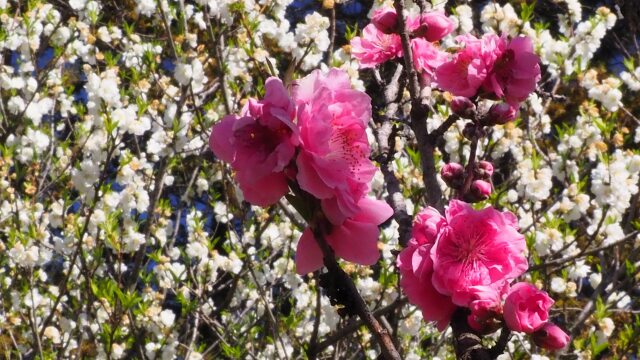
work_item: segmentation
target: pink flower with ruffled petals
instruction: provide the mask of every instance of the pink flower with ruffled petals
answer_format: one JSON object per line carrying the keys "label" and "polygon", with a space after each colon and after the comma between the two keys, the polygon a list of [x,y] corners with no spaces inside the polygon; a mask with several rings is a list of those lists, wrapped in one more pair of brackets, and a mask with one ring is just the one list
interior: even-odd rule
{"label": "pink flower with ruffled petals", "polygon": [[433,273],[433,264],[430,253],[442,226],[447,222],[434,208],[429,207],[420,212],[414,221],[412,232],[412,238],[406,248],[398,255],[397,263],[401,276],[400,284],[409,301],[420,308],[425,320],[436,322],[438,329],[442,331],[446,328],[456,307],[451,301],[451,298],[440,293],[433,287],[431,278]]}
{"label": "pink flower with ruffled petals", "polygon": [[435,74],[436,81],[441,89],[451,92],[455,96],[471,97],[475,96],[478,90],[484,81],[489,70],[485,60],[489,58],[483,54],[483,42],[472,35],[457,36],[456,40],[464,45],[464,48],[460,50],[454,55],[453,59],[444,63],[436,69]]}
{"label": "pink flower with ruffled petals", "polygon": [[440,11],[433,11],[420,15],[409,17],[407,20],[407,29],[416,37],[422,37],[430,42],[438,41],[453,31],[455,27],[455,23],[446,16],[444,12],[439,10]]}
{"label": "pink flower with ruffled petals", "polygon": [[512,40],[505,46],[505,41],[501,40],[502,43],[496,46],[494,53],[499,55],[496,59],[491,70],[483,84],[483,88],[487,91],[494,93],[499,98],[504,98],[509,104],[516,105],[524,100],[535,90],[537,82],[541,79],[541,73],[538,56],[533,51],[533,45],[529,37],[520,36]]}
{"label": "pink flower with ruffled petals", "polygon": [[376,168],[369,158],[370,150],[366,130],[371,114],[371,100],[365,93],[352,89],[348,75],[344,71],[333,69],[326,74],[317,70],[299,81],[295,86],[293,96],[298,106],[298,122],[300,129],[300,150],[296,160],[298,170],[297,179],[301,188],[321,200],[324,212],[334,225],[339,225],[347,218],[361,211],[357,203],[369,193],[369,184],[373,178]]}
{"label": "pink flower with ruffled petals", "polygon": [[359,62],[361,68],[372,68],[391,59],[402,56],[402,46],[400,36],[394,33],[387,34],[380,30],[373,24],[369,24],[363,30],[362,37],[356,37],[351,40],[351,53]]}
{"label": "pink flower with ruffled petals", "polygon": [[[379,234],[378,226],[392,215],[393,211],[386,202],[365,198],[370,189],[369,185],[377,169],[369,158],[370,152],[366,130],[371,114],[371,99],[362,92],[352,89],[348,75],[340,69],[332,69],[327,73],[316,70],[295,84],[293,93],[298,109],[298,123],[300,127],[300,149],[296,160],[297,170],[297,180],[300,187],[321,201],[321,207],[332,228],[326,239],[338,257],[363,265],[372,265],[379,257],[377,242]],[[307,229],[300,240],[296,254],[297,272],[306,273],[322,267],[322,257],[311,230]]]}
{"label": "pink flower with ruffled petals", "polygon": [[284,173],[285,168],[289,165],[295,153],[295,149],[298,143],[298,130],[293,121],[295,117],[295,107],[282,83],[279,79],[273,77],[268,79],[265,84],[265,97],[261,100],[250,99],[240,117],[233,115],[227,115],[218,123],[213,126],[209,141],[210,147],[216,156],[226,162],[230,163],[236,173],[235,175],[246,201],[256,205],[267,206],[276,202],[288,192],[287,178]]}
{"label": "pink flower with ruffled petals", "polygon": [[[326,240],[333,250],[336,256],[351,262],[363,265],[372,265],[376,263],[380,256],[377,244],[379,233],[378,225],[382,223],[392,216],[393,210],[383,201],[364,198],[358,202],[358,213],[346,219],[339,226],[334,226],[329,234],[325,235]],[[314,237],[311,228],[306,228],[298,243],[295,257],[297,274],[303,275],[319,269],[323,266],[323,254]]]}
{"label": "pink flower with ruffled petals", "polygon": [[435,69],[448,60],[448,55],[435,46],[430,42],[421,38],[416,38],[411,40],[412,54],[414,65],[416,69],[422,76],[423,81],[425,84],[429,84],[435,73]]}
{"label": "pink flower with ruffled petals", "polygon": [[511,330],[530,334],[542,328],[548,320],[548,314],[549,310],[554,303],[553,299],[550,298],[546,292],[538,289],[533,285],[525,282],[521,282],[514,285],[511,289],[505,301],[504,308],[504,321]]}
{"label": "pink flower with ruffled petals", "polygon": [[431,250],[431,258],[433,262],[433,285],[441,293],[451,297],[456,305],[468,307],[474,296],[471,288],[475,286],[488,286],[498,290],[526,271],[528,264],[525,254],[526,246],[524,236],[518,232],[517,220],[511,212],[501,212],[489,207],[482,210],[475,210],[467,203],[452,199],[445,213],[447,222],[441,226],[437,241]]}

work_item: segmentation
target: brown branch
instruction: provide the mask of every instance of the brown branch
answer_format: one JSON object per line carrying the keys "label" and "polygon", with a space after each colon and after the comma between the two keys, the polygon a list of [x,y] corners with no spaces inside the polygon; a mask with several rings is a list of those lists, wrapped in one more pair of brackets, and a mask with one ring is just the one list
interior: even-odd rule
{"label": "brown branch", "polygon": [[[307,356],[309,360],[313,360],[317,358],[317,354],[321,351],[318,350],[318,341],[319,327],[321,315],[321,292],[318,286],[316,286],[316,298],[315,317],[313,331],[312,335],[307,352]],[[316,284],[319,285],[319,280],[316,275]]]}
{"label": "brown branch", "polygon": [[[317,347],[317,351],[320,352],[326,348],[336,343],[340,340],[354,332],[362,326],[364,325],[364,321],[360,319],[353,319],[344,327],[337,331],[332,335],[327,338],[323,341],[319,343]],[[403,306],[407,303],[407,298],[398,298],[391,304],[387,306],[374,311],[373,314],[375,317],[383,315],[390,313]]]}
{"label": "brown branch", "polygon": [[456,353],[456,358],[460,360],[492,360],[496,358],[493,356],[492,351],[483,347],[480,335],[470,328],[467,321],[467,318],[470,312],[469,309],[465,308],[459,307],[454,313],[451,319],[451,327],[453,332],[454,342],[454,346]]}
{"label": "brown branch", "polygon": [[459,198],[464,199],[468,197],[471,186],[474,176],[474,169],[476,160],[476,156],[478,144],[479,139],[477,135],[474,135],[471,141],[471,145],[470,152],[466,167],[466,171],[464,183],[462,190],[460,191]]}
{"label": "brown branch", "polygon": [[501,331],[500,336],[497,342],[493,347],[489,349],[491,357],[495,359],[500,355],[503,354],[508,344],[509,340],[511,336],[511,332],[508,327],[504,326]]}
{"label": "brown branch", "polygon": [[[382,107],[386,107],[384,111],[385,115],[381,115],[375,110],[373,114],[373,119],[377,126],[374,130],[379,152],[378,161],[380,165],[380,170],[383,175],[388,194],[386,198],[387,203],[391,206],[394,211],[394,218],[399,226],[399,242],[402,247],[405,247],[411,235],[412,219],[411,215],[407,213],[406,205],[399,181],[396,177],[392,167],[395,151],[395,139],[398,127],[394,126],[391,120],[397,116],[399,105],[398,101],[401,96],[403,87],[400,80],[403,72],[403,65],[397,64],[395,71],[389,83],[385,85],[377,70],[374,71],[374,77],[377,81],[378,89],[384,88],[384,104],[373,104]],[[372,96],[373,101],[380,102],[380,96]]]}
{"label": "brown branch", "polygon": [[420,86],[418,76],[413,63],[412,54],[409,35],[406,28],[406,21],[404,17],[405,9],[404,0],[394,0],[394,4],[398,17],[398,23],[403,50],[403,55],[405,66],[405,71],[408,77],[408,88],[410,93],[411,99],[410,125],[415,135],[421,160],[422,176],[426,192],[426,201],[428,205],[432,206],[441,211],[444,209],[443,196],[442,191],[438,182],[434,156],[435,144],[428,136],[426,120],[428,115],[428,108],[422,103]]}
{"label": "brown branch", "polygon": [[460,118],[457,114],[452,114],[436,129],[429,133],[429,140],[434,143],[442,136],[443,136],[446,131]]}
{"label": "brown branch", "polygon": [[388,331],[380,323],[368,308],[357,289],[352,279],[344,271],[337,262],[333,251],[325,239],[322,227],[312,223],[311,226],[315,239],[322,251],[324,264],[334,281],[333,285],[336,291],[349,298],[349,306],[354,306],[350,310],[357,314],[360,318],[374,334],[382,352],[383,357],[388,360],[400,360],[401,358]]}
{"label": "brown branch", "polygon": [[327,14],[330,20],[329,34],[330,42],[329,46],[326,53],[325,52],[325,57],[324,61],[328,67],[331,67],[331,63],[332,61],[335,43],[336,33],[336,15],[335,4],[331,4],[330,8],[326,10],[328,14]]}

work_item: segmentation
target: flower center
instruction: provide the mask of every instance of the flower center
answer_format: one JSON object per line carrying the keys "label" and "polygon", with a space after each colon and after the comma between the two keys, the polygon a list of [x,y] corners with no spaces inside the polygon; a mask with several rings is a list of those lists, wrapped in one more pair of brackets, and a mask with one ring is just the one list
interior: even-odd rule
{"label": "flower center", "polygon": [[290,130],[283,126],[273,129],[262,125],[257,122],[243,127],[235,131],[234,135],[241,145],[254,151],[268,154],[274,151],[278,145],[282,142],[282,139],[290,134]]}

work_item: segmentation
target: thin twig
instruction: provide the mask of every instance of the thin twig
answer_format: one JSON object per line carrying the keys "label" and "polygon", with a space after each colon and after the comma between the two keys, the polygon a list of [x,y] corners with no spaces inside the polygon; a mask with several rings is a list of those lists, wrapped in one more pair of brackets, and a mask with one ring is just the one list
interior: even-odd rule
{"label": "thin twig", "polygon": [[[345,326],[321,342],[317,347],[318,352],[322,351],[328,347],[335,344],[358,329],[365,324],[362,319],[354,319],[349,323]],[[375,317],[387,314],[403,306],[407,303],[407,298],[398,298],[391,304],[387,306],[374,311],[373,314]]]}

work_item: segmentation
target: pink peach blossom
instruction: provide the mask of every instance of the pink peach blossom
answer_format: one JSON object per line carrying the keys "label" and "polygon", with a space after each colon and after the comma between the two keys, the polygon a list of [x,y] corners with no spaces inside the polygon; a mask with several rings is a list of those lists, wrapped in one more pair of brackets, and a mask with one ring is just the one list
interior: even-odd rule
{"label": "pink peach blossom", "polygon": [[261,100],[250,99],[240,117],[233,115],[227,115],[218,123],[213,126],[209,141],[210,147],[216,156],[226,162],[230,163],[235,172],[236,178],[246,200],[254,205],[267,206],[273,204],[288,192],[288,183],[284,171],[293,158],[298,141],[298,130],[293,121],[295,117],[295,107],[282,83],[279,79],[273,77],[268,79],[265,84],[265,97]]}
{"label": "pink peach blossom", "polygon": [[[324,237],[334,251],[336,256],[345,260],[362,265],[372,265],[376,263],[380,255],[377,244],[379,233],[378,225],[387,220],[393,214],[393,210],[383,201],[364,198],[358,202],[358,211],[355,215],[344,220],[341,225],[333,227],[330,233]],[[323,254],[310,228],[306,228],[298,243],[295,257],[297,273],[303,275],[319,269],[323,266]]]}
{"label": "pink peach blossom", "polygon": [[453,59],[444,63],[436,69],[435,78],[438,85],[441,89],[451,92],[455,96],[471,97],[475,96],[478,90],[486,78],[489,68],[485,60],[491,57],[486,56],[483,47],[483,42],[472,35],[463,35],[456,38],[464,47],[453,56]]}
{"label": "pink peach blossom", "polygon": [[411,40],[412,55],[415,68],[421,74],[424,83],[429,84],[435,73],[435,69],[448,60],[448,55],[430,42],[421,38],[416,38]]}
{"label": "pink peach blossom", "polygon": [[503,98],[510,104],[515,105],[523,101],[535,90],[537,82],[541,79],[541,74],[538,56],[533,51],[533,45],[529,37],[520,36],[510,41],[507,46],[504,39],[496,42],[494,54],[498,55],[486,79],[483,84],[483,88],[487,91],[492,92],[497,98]]}
{"label": "pink peach blossom", "polygon": [[523,282],[514,284],[506,298],[504,306],[504,319],[507,325],[511,330],[530,334],[542,328],[548,320],[548,312],[554,302],[546,292],[537,289],[534,285]]}
{"label": "pink peach blossom", "polygon": [[436,209],[429,207],[420,212],[416,217],[412,231],[413,238],[409,242],[408,246],[398,255],[397,263],[401,276],[400,285],[410,302],[419,307],[425,320],[436,322],[438,329],[442,331],[446,328],[456,307],[451,301],[450,297],[441,294],[432,285],[433,263],[430,256],[431,249],[435,243],[442,226],[446,224],[446,220],[440,215]]}
{"label": "pink peach blossom", "polygon": [[523,235],[518,232],[517,220],[511,212],[501,212],[489,207],[482,210],[475,210],[468,204],[458,200],[452,200],[445,213],[447,222],[441,226],[436,243],[431,250],[431,258],[433,262],[433,272],[432,281],[434,286],[440,293],[452,297],[452,302],[459,306],[468,306],[473,299],[472,286],[487,286],[500,290],[508,283],[523,273],[529,267],[525,256],[526,244]]}
{"label": "pink peach blossom", "polygon": [[407,29],[416,37],[422,37],[428,41],[433,42],[441,40],[442,38],[452,32],[455,27],[455,23],[445,15],[444,11],[432,11],[424,14],[410,17],[407,20]]}
{"label": "pink peach blossom", "polygon": [[294,87],[293,95],[298,107],[298,120],[301,144],[296,163],[298,171],[297,178],[300,187],[322,201],[323,210],[333,225],[341,225],[343,221],[361,211],[357,203],[369,192],[369,185],[377,169],[369,159],[370,151],[366,130],[368,122],[371,117],[371,99],[364,93],[352,89],[348,75],[341,70],[331,69],[327,74],[317,70],[299,81]]}
{"label": "pink peach blossom", "polygon": [[356,37],[351,40],[351,53],[359,62],[361,68],[372,68],[394,58],[402,56],[402,46],[400,36],[394,33],[387,34],[380,30],[373,24],[369,24],[363,30],[362,37]]}
{"label": "pink peach blossom", "polygon": [[561,328],[550,322],[546,322],[542,328],[533,333],[532,337],[536,345],[551,350],[559,350],[565,348],[570,341],[569,335],[564,332]]}

